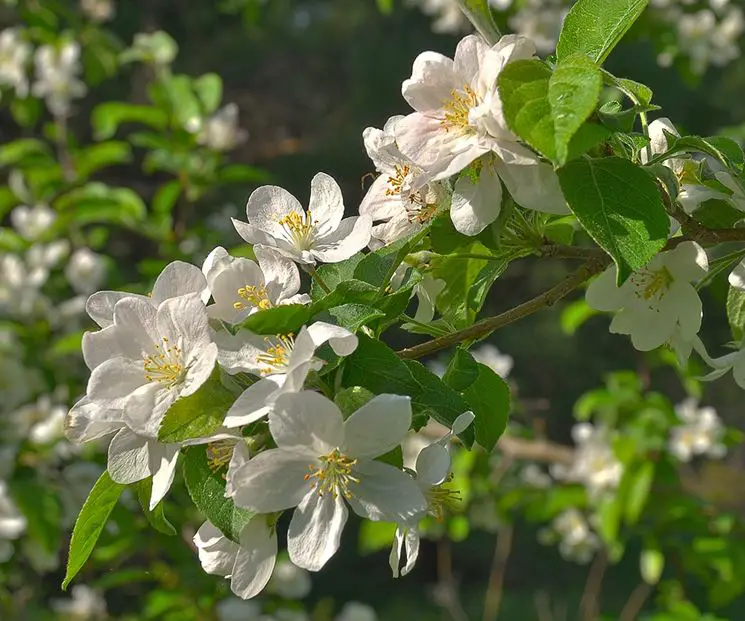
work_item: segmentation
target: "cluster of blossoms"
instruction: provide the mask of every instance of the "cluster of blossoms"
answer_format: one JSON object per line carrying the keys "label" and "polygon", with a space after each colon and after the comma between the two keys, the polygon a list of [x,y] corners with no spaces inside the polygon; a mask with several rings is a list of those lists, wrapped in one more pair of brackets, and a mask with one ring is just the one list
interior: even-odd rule
{"label": "cluster of blossoms", "polygon": [[[741,53],[739,40],[745,31],[745,19],[741,8],[730,4],[729,0],[709,0],[704,8],[695,0],[651,0],[650,5],[658,22],[666,25],[672,36],[657,59],[660,65],[666,67],[671,65],[678,55],[688,59],[692,72],[702,75],[710,65],[723,66],[740,57]],[[533,40],[539,53],[548,54],[554,51],[565,16],[573,4],[573,0],[529,0],[518,3],[511,0],[489,0],[489,5],[496,11],[511,12],[507,22],[512,31]],[[432,28],[434,32],[460,35],[471,31],[471,25],[461,9],[458,0],[411,0],[422,12],[433,17]]]}
{"label": "cluster of blossoms", "polygon": [[593,530],[586,516],[579,509],[571,508],[559,514],[552,522],[550,526],[539,531],[539,541],[546,545],[558,544],[559,553],[567,560],[581,564],[585,564],[591,561],[596,552],[602,548],[602,543],[599,537]]}

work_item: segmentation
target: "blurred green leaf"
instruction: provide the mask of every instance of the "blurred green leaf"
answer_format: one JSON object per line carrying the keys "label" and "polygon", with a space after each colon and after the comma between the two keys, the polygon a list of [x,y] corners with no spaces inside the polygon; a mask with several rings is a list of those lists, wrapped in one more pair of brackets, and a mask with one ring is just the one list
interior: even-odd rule
{"label": "blurred green leaf", "polygon": [[168,118],[164,111],[152,106],[137,105],[121,102],[109,102],[100,104],[94,108],[91,117],[91,123],[97,140],[106,140],[114,136],[121,125],[125,123],[139,123],[144,124],[154,129],[161,130],[167,126]]}
{"label": "blurred green leaf", "polygon": [[126,142],[120,141],[109,141],[88,146],[75,152],[73,156],[73,161],[78,177],[85,180],[97,171],[103,168],[114,165],[128,163],[132,161],[132,153],[130,145]]}
{"label": "blurred green leaf", "polygon": [[40,545],[41,549],[49,554],[56,553],[59,548],[61,539],[60,524],[62,517],[62,506],[56,493],[40,481],[28,469],[24,469],[16,473],[10,484],[11,495],[26,519],[28,536]]}
{"label": "blurred green leaf", "polygon": [[193,79],[193,88],[202,106],[203,113],[208,116],[214,113],[217,109],[222,99],[223,91],[222,79],[218,74],[212,73],[208,73]]}

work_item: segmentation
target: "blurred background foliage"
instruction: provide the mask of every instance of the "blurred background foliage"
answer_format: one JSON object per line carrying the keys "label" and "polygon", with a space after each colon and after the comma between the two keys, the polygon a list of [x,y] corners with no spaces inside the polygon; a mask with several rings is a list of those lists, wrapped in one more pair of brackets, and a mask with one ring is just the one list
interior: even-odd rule
{"label": "blurred background foliage", "polygon": [[[246,255],[229,219],[240,215],[249,192],[262,183],[278,184],[305,200],[310,177],[320,170],[333,175],[343,188],[348,211],[356,210],[373,167],[363,152],[362,130],[407,110],[399,89],[419,51],[434,50],[450,55],[466,23],[441,19],[454,3],[387,0],[152,0],[139,2],[19,0],[0,6],[0,28],[16,33],[0,37],[0,163],[5,175],[0,191],[0,414],[2,422],[0,470],[0,543],[13,542],[0,556],[0,619],[259,619],[256,607],[229,600],[227,584],[203,573],[189,544],[198,520],[183,488],[176,486],[164,507],[179,534],[169,537],[150,528],[132,496],[119,505],[81,580],[94,590],[59,593],[67,537],[76,512],[101,468],[82,461],[103,463],[100,447],[76,452],[60,437],[63,412],[81,394],[86,375],[78,350],[82,331],[92,326],[82,312],[84,296],[101,287],[142,292],[167,261],[178,259],[199,263],[216,244]],[[593,581],[605,567],[570,564],[537,540],[540,530],[566,508],[587,504],[573,485],[540,492],[524,483],[523,467],[501,452],[491,458],[458,454],[456,473],[464,500],[462,512],[433,527],[414,574],[392,582],[386,560],[390,531],[346,532],[349,542],[307,589],[277,589],[264,600],[264,612],[286,620],[305,608],[316,621],[366,619],[342,604],[357,599],[372,605],[381,619],[481,619],[485,592],[501,600],[500,618],[512,621],[561,621],[598,619],[587,599],[599,596]],[[582,302],[569,303],[530,317],[491,339],[515,361],[510,377],[515,396],[514,434],[568,444],[580,396],[587,411],[623,431],[620,437],[651,437],[642,412],[665,419],[656,445],[637,443],[627,451],[630,472],[663,446],[674,408],[689,393],[713,405],[728,424],[740,426],[742,394],[728,377],[702,391],[694,365],[682,375],[667,356],[634,352],[625,338],[608,334],[606,318],[588,316]],[[599,608],[607,619],[624,620],[631,592],[644,596],[652,621],[717,620],[697,611],[715,609],[721,618],[742,619],[745,583],[741,455],[733,448],[725,461],[687,467],[675,501],[660,505],[641,521],[617,518],[633,532],[620,563],[608,568]],[[745,61],[740,57],[742,25],[731,14],[739,2],[674,2],[655,1],[606,65],[612,73],[649,84],[662,111],[684,132],[745,137]],[[526,259],[513,264],[492,290],[483,312],[489,316],[511,307],[555,283],[572,268],[564,262]],[[494,2],[499,24],[551,40],[550,12],[560,18],[567,7],[559,2]],[[640,579],[639,562],[655,565],[661,545],[667,550],[663,582],[654,590],[663,568],[649,580]],[[718,342],[727,340],[727,326],[720,313],[705,314],[705,332]],[[726,276],[707,292],[707,306],[724,304]],[[416,341],[413,335],[391,330],[385,338],[396,347]],[[606,532],[602,536],[609,550],[624,537]],[[24,219],[17,207],[43,206]],[[660,459],[657,472],[673,470],[669,458]],[[502,546],[494,550],[495,532],[505,533]]]}

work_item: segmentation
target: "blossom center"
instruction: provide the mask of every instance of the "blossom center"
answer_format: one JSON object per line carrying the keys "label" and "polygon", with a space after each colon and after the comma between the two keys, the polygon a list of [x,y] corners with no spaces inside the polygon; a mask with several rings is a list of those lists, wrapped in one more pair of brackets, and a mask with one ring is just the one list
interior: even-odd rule
{"label": "blossom center", "polygon": [[360,483],[359,479],[352,475],[352,468],[358,461],[341,453],[337,448],[326,455],[319,457],[320,466],[313,464],[309,465],[309,473],[305,475],[304,479],[310,482],[310,486],[321,496],[330,492],[335,498],[340,494],[348,499],[353,495],[349,488],[351,483]]}
{"label": "blossom center", "polygon": [[426,199],[422,198],[420,193],[414,193],[410,198],[409,204],[405,207],[408,221],[414,223],[424,224],[433,218],[437,210],[437,203],[427,203]]}
{"label": "blossom center", "polygon": [[265,352],[257,355],[257,362],[267,365],[260,371],[263,375],[281,372],[288,366],[294,342],[294,337],[292,333],[287,335],[278,335],[273,338],[269,337],[265,338],[266,347]]}
{"label": "blossom center", "polygon": [[176,345],[172,345],[167,337],[162,337],[162,344],[155,344],[155,352],[144,357],[143,364],[145,375],[145,379],[149,382],[157,382],[164,385],[167,388],[171,388],[182,381],[186,370],[183,364],[183,353],[180,347]]}
{"label": "blossom center", "polygon": [[443,103],[444,117],[441,122],[446,131],[453,129],[464,129],[469,127],[469,116],[471,109],[477,106],[479,102],[475,91],[468,85],[464,85],[463,89],[451,91],[450,98]]}
{"label": "blossom center", "polygon": [[388,177],[388,187],[385,192],[386,196],[400,195],[406,179],[411,171],[410,165],[394,165],[394,174]]}
{"label": "blossom center", "polygon": [[447,510],[452,511],[456,509],[461,501],[460,491],[446,484],[452,480],[452,473],[446,481],[429,489],[426,493],[426,497],[428,504],[428,513],[434,517],[439,522],[443,522]]}
{"label": "blossom center", "polygon": [[208,443],[206,449],[207,463],[210,469],[214,472],[218,471],[228,465],[232,458],[233,452],[238,441],[231,439],[225,439]]}
{"label": "blossom center", "polygon": [[233,304],[234,310],[243,310],[248,307],[256,307],[263,310],[270,308],[273,306],[268,297],[268,293],[265,285],[253,286],[247,285],[236,290],[236,294],[241,299]]}
{"label": "blossom center", "polygon": [[278,222],[283,228],[293,245],[302,250],[309,250],[317,222],[312,219],[312,215],[310,209],[301,215],[297,211],[293,211],[281,218]]}
{"label": "blossom center", "polygon": [[630,277],[635,289],[635,295],[639,298],[648,301],[660,302],[667,292],[674,279],[669,270],[664,266],[656,270],[643,270],[634,274]]}

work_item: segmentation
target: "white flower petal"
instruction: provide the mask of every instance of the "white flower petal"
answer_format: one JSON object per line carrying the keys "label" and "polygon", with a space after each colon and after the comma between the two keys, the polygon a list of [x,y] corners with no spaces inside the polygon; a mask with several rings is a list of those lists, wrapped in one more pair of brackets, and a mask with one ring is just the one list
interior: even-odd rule
{"label": "white flower petal", "polygon": [[419,533],[416,527],[411,527],[407,529],[405,538],[406,564],[401,570],[401,577],[408,575],[413,569],[418,558],[420,543],[420,538]]}
{"label": "white flower petal", "polygon": [[[285,217],[295,212],[302,217],[304,211],[298,200],[286,190],[280,187],[268,185],[257,188],[250,196],[246,206],[247,217],[250,225],[275,238],[283,238],[283,227],[278,223]],[[263,243],[258,240],[254,243]]]}
{"label": "white flower petal", "polygon": [[250,244],[259,244],[269,246],[275,246],[276,242],[274,238],[257,227],[234,218],[230,218],[236,231],[240,237]]}
{"label": "white flower petal", "polygon": [[213,291],[213,284],[214,278],[231,264],[233,259],[225,248],[218,246],[211,251],[205,259],[201,269],[206,279],[209,291]]}
{"label": "white flower petal", "polygon": [[193,539],[199,555],[199,559],[203,569],[206,573],[226,577],[231,575],[240,546],[223,535],[223,533],[207,520],[199,529]]}
{"label": "white flower petal", "polygon": [[188,263],[180,261],[174,261],[166,266],[156,280],[153,287],[151,299],[153,304],[157,307],[165,300],[185,295],[194,294],[205,302],[209,297],[206,278],[200,269]]}
{"label": "white flower petal", "polygon": [[517,204],[525,208],[547,213],[563,215],[570,213],[559,184],[557,175],[549,164],[537,161],[533,164],[520,164],[510,165],[497,160],[495,165],[502,180],[510,194]]}
{"label": "white flower petal", "polygon": [[307,494],[294,512],[288,531],[287,547],[290,559],[296,566],[311,571],[319,571],[339,548],[341,535],[348,516],[348,511],[341,496],[332,494],[321,495],[312,492]]}
{"label": "white flower petal", "polygon": [[417,474],[417,482],[432,486],[438,485],[444,481],[450,473],[451,463],[451,459],[448,449],[440,443],[433,443],[421,450],[417,458],[415,469]]}
{"label": "white flower petal", "polygon": [[142,359],[144,352],[151,353],[156,345],[160,343],[160,338],[157,334],[155,323],[156,311],[155,307],[149,302],[141,299],[127,296],[117,303],[114,309],[114,326],[118,329],[116,333],[119,337],[119,347],[122,354],[133,359]]}
{"label": "white flower petal", "polygon": [[261,419],[269,413],[278,395],[278,388],[284,381],[283,375],[264,378],[249,386],[236,400],[225,415],[224,425],[229,428],[241,427]]}
{"label": "white flower petal", "polygon": [[123,426],[121,410],[112,410],[90,401],[85,397],[74,405],[68,413],[65,422],[65,436],[71,441],[77,443],[83,443],[103,437],[117,431]]}
{"label": "white flower petal", "polygon": [[175,444],[161,444],[155,441],[151,441],[149,449],[150,469],[152,473],[152,488],[149,509],[152,511],[165,496],[169,490],[174,480],[176,466],[179,453],[179,445]]}
{"label": "white flower petal", "polygon": [[733,270],[728,277],[728,281],[731,286],[738,289],[745,290],[745,260],[739,263]]}
{"label": "white flower petal", "polygon": [[311,325],[307,329],[307,334],[311,339],[315,349],[328,342],[334,352],[340,356],[348,356],[355,350],[358,344],[358,338],[351,332],[345,328],[324,322],[318,321]]}
{"label": "white flower petal", "polygon": [[171,344],[181,346],[187,363],[191,362],[192,355],[212,342],[211,332],[205,305],[198,296],[192,294],[168,299],[159,306],[156,314],[155,321],[159,337],[158,344],[164,338],[168,338]]}
{"label": "white flower petal", "polygon": [[145,374],[142,363],[124,358],[110,358],[99,365],[92,371],[88,382],[87,393],[91,400],[106,400],[114,407],[120,407],[124,404],[117,401],[127,397],[138,388],[146,383]]}
{"label": "white flower petal", "polygon": [[338,226],[344,214],[344,208],[342,192],[338,184],[332,177],[325,173],[319,172],[312,179],[308,209],[314,220],[317,220],[324,230],[334,231]]}
{"label": "white flower petal", "polygon": [[112,479],[118,483],[129,484],[142,480],[151,475],[149,457],[149,444],[148,439],[137,435],[126,427],[118,432],[109,445],[107,469]]}
{"label": "white flower petal", "polygon": [[406,215],[404,200],[399,193],[390,193],[389,174],[383,173],[377,177],[368,190],[359,206],[359,213],[362,215],[369,215],[373,221],[388,220],[397,216],[401,217]]}
{"label": "white flower petal", "polygon": [[84,332],[82,340],[82,351],[84,360],[89,369],[92,370],[113,356],[115,356],[120,349],[116,329],[111,323],[108,327],[94,332]]}
{"label": "white flower petal", "polygon": [[464,174],[455,182],[450,212],[451,219],[456,230],[462,234],[471,236],[476,235],[482,231],[497,218],[501,210],[502,192],[502,186],[499,178],[492,166],[484,165],[475,184],[468,174]]}
{"label": "white flower petal", "polygon": [[[489,48],[483,38],[477,35],[470,35],[463,38],[458,44],[455,51],[453,69],[457,76],[465,81],[460,86],[462,89],[465,83],[475,87],[477,84],[482,62]],[[495,84],[483,85],[488,88],[493,88]],[[483,94],[484,90],[479,89],[480,94]]]}
{"label": "white flower petal", "polygon": [[296,506],[310,489],[310,485],[304,478],[309,471],[309,466],[316,465],[317,457],[307,451],[279,449],[271,449],[259,454],[244,465],[235,471],[231,484],[234,494],[234,501],[237,506],[248,508],[260,513],[268,513],[284,510]]}
{"label": "white flower petal", "polygon": [[348,501],[353,510],[362,517],[375,521],[387,521],[399,523],[412,523],[423,517],[427,507],[427,503],[417,483],[407,474],[388,464],[375,461],[362,461],[353,468],[352,473],[359,478],[360,482],[350,487],[351,497]]}
{"label": "white flower petal", "polygon": [[627,298],[626,292],[616,286],[616,267],[613,265],[608,268],[590,283],[587,289],[585,298],[588,305],[595,310],[604,311],[614,311],[620,309],[625,305]]}
{"label": "white flower petal", "polygon": [[113,324],[113,313],[116,303],[120,300],[126,297],[135,297],[147,302],[149,302],[149,298],[142,295],[116,291],[101,291],[92,294],[88,299],[86,303],[86,312],[100,327],[104,328]]}
{"label": "white flower petal", "polygon": [[411,77],[402,83],[402,95],[411,106],[419,112],[436,111],[441,109],[443,103],[449,99],[452,91],[463,87],[454,72],[454,64],[452,60],[438,53],[430,51],[425,51],[417,56],[413,64]]}
{"label": "white flower petal", "polygon": [[304,391],[297,393],[288,393],[277,398],[274,408],[269,417],[269,425],[271,433],[278,447],[288,449],[304,447],[319,455],[323,455],[340,446],[344,439],[345,428],[340,410],[333,402],[321,394],[311,391]]}
{"label": "white flower petal", "polygon": [[695,281],[703,277],[708,272],[708,258],[705,250],[698,243],[691,241],[681,242],[674,250],[663,253],[664,263],[674,278],[687,281],[688,282]]}
{"label": "white flower petal", "polygon": [[357,459],[373,458],[386,453],[401,444],[411,424],[411,403],[409,397],[389,394],[382,394],[376,396],[352,414],[344,423],[344,445],[345,453]]}
{"label": "white flower petal", "polygon": [[277,540],[276,533],[271,532],[267,525],[265,516],[257,515],[244,527],[240,537],[240,548],[237,553],[231,579],[231,589],[235,595],[244,599],[249,599],[259,594],[266,585],[272,574],[275,564],[277,552]]}
{"label": "white flower petal", "polygon": [[263,273],[270,300],[276,303],[287,299],[295,295],[300,290],[300,275],[296,264],[269,247],[259,245],[254,247],[254,254]]}
{"label": "white flower petal", "polygon": [[371,236],[372,222],[369,216],[361,215],[354,217],[346,218],[341,221],[337,229],[317,240],[315,247],[311,251],[312,255],[322,262],[332,263],[346,260],[367,246]]}

